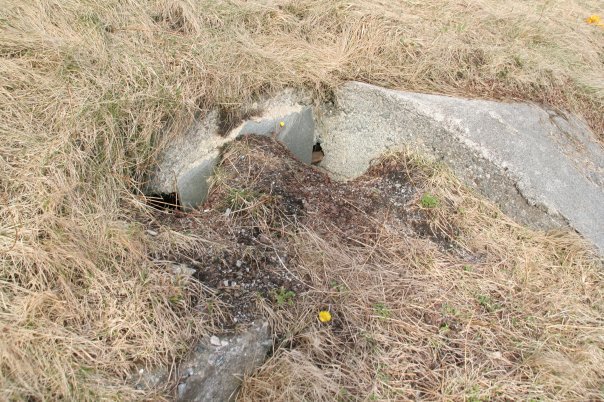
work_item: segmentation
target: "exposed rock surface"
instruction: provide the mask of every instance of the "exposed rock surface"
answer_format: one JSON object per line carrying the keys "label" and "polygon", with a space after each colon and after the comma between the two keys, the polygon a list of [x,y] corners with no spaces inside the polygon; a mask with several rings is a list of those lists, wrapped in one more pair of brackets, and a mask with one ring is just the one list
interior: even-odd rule
{"label": "exposed rock surface", "polygon": [[[188,355],[178,366],[177,376],[178,384],[175,391],[174,400],[185,402],[224,401],[234,400],[244,375],[248,374],[258,367],[263,363],[272,344],[272,340],[268,323],[264,321],[258,321],[250,324],[248,328],[240,333],[234,334],[212,335],[194,345]],[[161,389],[175,374],[167,367],[158,367],[152,370],[140,369],[135,377],[136,387],[140,389]]]}
{"label": "exposed rock surface", "polygon": [[604,251],[604,151],[586,125],[578,119],[533,105],[522,103],[506,103],[394,91],[355,82],[344,85],[336,94],[337,104],[332,110],[327,110],[320,124],[322,145],[326,155],[321,165],[335,176],[344,179],[356,178],[367,169],[371,161],[391,148],[409,147],[435,156],[448,164],[458,176],[495,202],[507,213],[522,222],[537,228],[550,229],[568,224]]}
{"label": "exposed rock surface", "polygon": [[268,323],[260,322],[252,325],[248,330],[241,334],[226,336],[213,336],[193,349],[190,355],[180,366],[179,372],[181,380],[177,388],[177,400],[191,402],[229,401],[233,399],[244,375],[248,374],[262,364],[272,343],[270,336]]}

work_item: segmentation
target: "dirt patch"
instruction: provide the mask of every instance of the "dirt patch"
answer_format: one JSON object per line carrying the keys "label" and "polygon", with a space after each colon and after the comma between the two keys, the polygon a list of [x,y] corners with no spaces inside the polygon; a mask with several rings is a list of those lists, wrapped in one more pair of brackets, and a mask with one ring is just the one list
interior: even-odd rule
{"label": "dirt patch", "polygon": [[363,244],[378,232],[378,225],[394,218],[397,226],[404,227],[407,235],[430,238],[442,249],[452,248],[448,240],[435,235],[431,229],[426,215],[420,208],[408,208],[418,194],[408,173],[397,163],[384,162],[372,167],[366,175],[350,183],[333,182],[322,170],[298,162],[283,145],[267,137],[245,136],[228,147],[219,166],[214,186],[203,209],[189,213],[177,211],[173,213],[157,212],[150,230],[166,230],[200,236],[213,245],[169,252],[161,255],[161,259],[187,265],[196,270],[194,277],[216,293],[218,298],[228,306],[229,317],[220,324],[226,329],[234,324],[251,322],[261,314],[257,304],[261,298],[279,307],[286,307],[310,288],[304,283],[310,278],[299,278],[292,273],[299,262],[290,242],[293,235],[303,227],[328,238],[333,237],[352,245]]}
{"label": "dirt patch", "polygon": [[[283,145],[268,137],[244,136],[225,148],[206,205],[193,213],[155,211],[146,228],[173,242],[151,256],[155,259],[186,264],[196,270],[192,277],[214,296],[198,306],[216,327],[228,332],[261,316],[270,320],[274,340],[272,356],[254,375],[245,379],[240,400],[343,400],[472,399],[479,400],[531,398],[544,399],[561,392],[570,399],[595,395],[598,388],[599,352],[579,363],[571,362],[577,350],[593,350],[599,336],[595,326],[599,312],[584,302],[584,292],[601,301],[601,279],[592,256],[574,236],[537,233],[516,225],[493,206],[473,196],[443,170],[399,153],[379,160],[362,177],[348,183],[334,182],[318,168],[298,162]],[[589,374],[571,379],[558,360],[577,369],[588,366]],[[593,328],[579,341],[567,331],[585,327]],[[580,286],[572,268],[577,264],[587,267]],[[321,323],[317,314],[324,309],[331,313],[331,321]],[[180,245],[179,236],[188,241]]]}

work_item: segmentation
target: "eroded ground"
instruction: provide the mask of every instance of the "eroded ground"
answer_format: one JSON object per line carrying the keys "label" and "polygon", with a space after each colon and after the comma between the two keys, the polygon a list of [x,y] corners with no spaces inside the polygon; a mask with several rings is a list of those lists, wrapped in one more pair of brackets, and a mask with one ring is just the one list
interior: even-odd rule
{"label": "eroded ground", "polygon": [[[287,267],[295,267],[299,262],[290,243],[293,236],[302,229],[312,231],[322,236],[354,245],[363,245],[379,237],[379,227],[383,224],[394,225],[406,236],[433,239],[435,247],[444,250],[454,247],[443,236],[435,236],[422,209],[406,207],[416,196],[417,190],[411,182],[410,172],[405,171],[397,162],[377,164],[364,176],[350,183],[334,182],[323,172],[317,168],[300,163],[280,144],[264,137],[248,136],[229,149],[219,170],[214,188],[202,210],[190,213],[181,212],[169,213],[158,212],[149,229],[169,228],[176,232],[204,236],[206,245],[191,249],[161,254],[156,257],[195,269],[194,277],[215,292],[216,296],[227,304],[232,324],[249,322],[260,314],[257,305],[258,298],[268,299],[278,304],[290,304],[290,299],[310,289],[305,283],[309,278],[299,278]],[[221,323],[229,328],[229,319]]]}
{"label": "eroded ground", "polygon": [[[471,399],[476,400],[534,398],[556,399],[594,397],[601,392],[602,376],[601,307],[601,280],[596,261],[575,235],[535,233],[512,222],[493,206],[480,200],[441,169],[404,154],[383,157],[363,176],[349,183],[334,182],[319,169],[297,162],[282,145],[267,137],[247,136],[225,148],[208,201],[201,210],[193,212],[156,212],[147,223],[147,229],[173,240],[154,251],[154,259],[174,268],[174,263],[194,269],[193,280],[202,283],[207,297],[199,300],[200,317],[220,331],[236,331],[259,316],[269,318],[274,336],[273,352],[265,365],[244,381],[240,400],[332,400]],[[333,320],[322,324],[316,316],[320,310],[330,310]],[[573,271],[577,266],[589,267],[580,279]],[[188,240],[179,245],[178,233]]]}

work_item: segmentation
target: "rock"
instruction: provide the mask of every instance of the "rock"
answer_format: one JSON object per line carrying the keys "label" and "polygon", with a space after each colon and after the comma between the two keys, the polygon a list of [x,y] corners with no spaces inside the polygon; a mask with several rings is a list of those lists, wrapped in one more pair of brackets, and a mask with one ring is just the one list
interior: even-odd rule
{"label": "rock", "polygon": [[503,356],[501,352],[497,351],[496,351],[488,354],[489,358],[494,359],[502,359]]}
{"label": "rock", "polygon": [[359,176],[368,168],[371,160],[378,157],[388,149],[407,147],[429,154],[447,163],[458,177],[498,204],[508,214],[523,223],[539,229],[550,229],[569,225],[591,241],[604,253],[604,152],[586,125],[579,118],[564,115],[535,105],[522,103],[506,103],[394,91],[360,83],[348,83],[336,92],[337,107],[325,116],[319,125],[323,133],[321,145],[325,153],[321,166],[338,178],[349,179]]}
{"label": "rock", "polygon": [[186,390],[186,384],[184,383],[179,383],[177,387],[177,398],[183,398],[185,394]]}
{"label": "rock", "polygon": [[[196,402],[233,400],[243,377],[262,364],[272,343],[270,336],[268,323],[255,323],[244,333],[229,336],[222,339],[214,336],[210,338],[210,344],[201,343],[194,348],[191,354],[180,366],[179,372],[181,377],[180,384],[177,389],[177,400]],[[214,345],[217,339],[219,345]]]}
{"label": "rock", "polygon": [[219,159],[220,149],[223,145],[244,134],[271,135],[284,143],[295,156],[305,163],[311,163],[314,138],[314,120],[311,107],[306,105],[290,92],[284,93],[261,104],[262,114],[243,122],[224,136],[218,134],[219,121],[217,112],[211,112],[205,118],[197,120],[184,134],[167,144],[160,156],[158,165],[145,189],[147,194],[177,193],[182,207],[186,209],[196,208],[204,202],[209,189],[209,180]]}
{"label": "rock", "polygon": [[210,339],[210,344],[214,346],[221,346],[221,342],[219,337],[215,336],[211,336]]}
{"label": "rock", "polygon": [[196,270],[185,264],[181,264],[173,263],[171,266],[173,274],[178,275],[187,276],[191,276],[195,274]]}

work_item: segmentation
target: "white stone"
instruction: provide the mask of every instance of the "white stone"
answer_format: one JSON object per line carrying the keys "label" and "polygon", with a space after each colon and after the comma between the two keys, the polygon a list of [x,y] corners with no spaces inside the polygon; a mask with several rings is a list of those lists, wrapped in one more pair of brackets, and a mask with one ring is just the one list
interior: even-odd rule
{"label": "white stone", "polygon": [[187,276],[191,276],[195,274],[196,270],[192,268],[185,264],[178,264],[174,263],[176,264],[172,264],[172,270],[173,274],[178,275]]}

